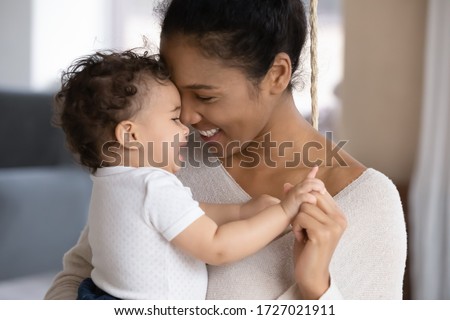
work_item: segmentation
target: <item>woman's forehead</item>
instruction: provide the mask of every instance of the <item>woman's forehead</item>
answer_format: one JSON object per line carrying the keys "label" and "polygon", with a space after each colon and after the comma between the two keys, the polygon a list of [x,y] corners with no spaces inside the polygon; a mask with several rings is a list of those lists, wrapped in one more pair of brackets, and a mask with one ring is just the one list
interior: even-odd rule
{"label": "woman's forehead", "polygon": [[230,78],[236,79],[240,70],[228,67],[219,59],[206,57],[197,46],[185,41],[178,41],[175,39],[161,41],[161,54],[170,71],[172,79],[181,90],[183,88],[196,90],[199,89],[216,89],[224,85],[224,81],[232,80]]}
{"label": "woman's forehead", "polygon": [[180,68],[187,69],[204,68],[205,65],[210,67],[219,66],[222,64],[219,59],[210,58],[205,56],[202,52],[200,48],[191,41],[187,41],[183,36],[178,36],[161,41],[161,55],[163,59],[167,64],[170,69],[175,69]]}

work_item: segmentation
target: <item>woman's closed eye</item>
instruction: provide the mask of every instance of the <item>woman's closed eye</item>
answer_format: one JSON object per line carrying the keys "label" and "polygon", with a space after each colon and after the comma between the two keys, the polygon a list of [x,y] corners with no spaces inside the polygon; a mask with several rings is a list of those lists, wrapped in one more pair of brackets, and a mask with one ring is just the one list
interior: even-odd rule
{"label": "woman's closed eye", "polygon": [[209,96],[196,95],[196,98],[202,102],[206,102],[204,103],[211,102],[212,102],[217,98]]}

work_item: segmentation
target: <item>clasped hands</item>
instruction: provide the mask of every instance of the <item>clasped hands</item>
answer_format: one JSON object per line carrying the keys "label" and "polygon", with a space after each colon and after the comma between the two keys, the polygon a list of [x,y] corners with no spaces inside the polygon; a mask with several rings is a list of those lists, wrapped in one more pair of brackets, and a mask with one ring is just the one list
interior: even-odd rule
{"label": "clasped hands", "polygon": [[347,226],[347,220],[333,198],[326,190],[322,181],[316,178],[318,167],[314,167],[303,181],[295,185],[287,183],[284,186],[284,196],[281,200],[267,195],[263,195],[252,200],[252,205],[261,209],[279,203],[285,212],[291,219],[292,232],[295,236],[294,251],[294,277],[301,299],[311,300],[320,298],[330,286],[330,278],[329,267],[331,259],[339,241]]}

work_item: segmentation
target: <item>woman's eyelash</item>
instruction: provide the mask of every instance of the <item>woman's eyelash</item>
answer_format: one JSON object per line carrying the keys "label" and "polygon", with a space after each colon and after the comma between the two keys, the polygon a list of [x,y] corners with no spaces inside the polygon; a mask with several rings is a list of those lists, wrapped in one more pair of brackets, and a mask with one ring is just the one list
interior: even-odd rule
{"label": "woman's eyelash", "polygon": [[197,99],[201,100],[199,101],[203,101],[205,102],[210,101],[214,99],[213,97],[197,96]]}
{"label": "woman's eyelash", "polygon": [[172,118],[171,120],[175,121],[179,121],[180,119],[180,117],[175,117],[177,118]]}

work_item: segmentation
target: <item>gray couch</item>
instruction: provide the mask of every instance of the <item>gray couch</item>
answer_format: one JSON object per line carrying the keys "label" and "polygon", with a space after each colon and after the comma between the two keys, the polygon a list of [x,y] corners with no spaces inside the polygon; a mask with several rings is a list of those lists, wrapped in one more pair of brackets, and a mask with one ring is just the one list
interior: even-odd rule
{"label": "gray couch", "polygon": [[[0,268],[0,299],[25,299],[36,298],[44,292],[54,274],[62,268],[62,256],[76,241],[86,221],[91,189],[91,181],[87,172],[75,163],[65,147],[62,130],[51,125],[52,107],[52,94],[43,94],[12,92],[0,92]],[[40,289],[33,286],[40,285]],[[40,277],[45,280],[39,281]]]}

